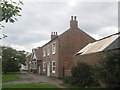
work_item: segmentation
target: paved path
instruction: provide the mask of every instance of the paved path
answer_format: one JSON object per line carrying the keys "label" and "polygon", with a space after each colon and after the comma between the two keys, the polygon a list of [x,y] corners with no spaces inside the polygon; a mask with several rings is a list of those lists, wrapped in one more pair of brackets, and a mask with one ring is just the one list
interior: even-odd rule
{"label": "paved path", "polygon": [[19,77],[23,79],[24,80],[16,81],[4,82],[1,84],[20,84],[27,83],[40,82],[47,82],[49,84],[53,84],[60,88],[65,88],[65,87],[58,84],[62,83],[62,80],[50,77],[48,77],[44,75],[35,74],[27,73],[23,72],[22,74],[18,75]]}

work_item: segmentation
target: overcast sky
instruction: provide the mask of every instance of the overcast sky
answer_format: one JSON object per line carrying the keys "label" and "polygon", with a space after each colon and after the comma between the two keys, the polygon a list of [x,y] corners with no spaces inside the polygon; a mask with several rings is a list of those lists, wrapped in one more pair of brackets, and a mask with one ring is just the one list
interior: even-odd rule
{"label": "overcast sky", "polygon": [[75,15],[76,16],[78,21],[79,27],[81,29],[96,39],[100,39],[107,36],[118,32],[118,3],[116,2],[77,2],[80,0],[70,0],[69,2],[65,1],[65,3],[63,0],[58,2],[50,2],[46,1],[44,2],[40,2],[36,1],[38,2],[25,2],[23,0],[24,5],[22,7],[21,17],[18,17],[18,21],[17,21],[13,24],[5,24],[5,28],[2,31],[2,33],[6,34],[9,36],[7,38],[2,40],[2,45],[7,45],[19,50],[25,50],[29,52],[31,52],[32,48],[33,48],[44,45],[44,44],[50,40],[50,36],[52,31],[58,32],[58,36],[59,35],[69,29],[70,25],[69,26],[70,17]]}

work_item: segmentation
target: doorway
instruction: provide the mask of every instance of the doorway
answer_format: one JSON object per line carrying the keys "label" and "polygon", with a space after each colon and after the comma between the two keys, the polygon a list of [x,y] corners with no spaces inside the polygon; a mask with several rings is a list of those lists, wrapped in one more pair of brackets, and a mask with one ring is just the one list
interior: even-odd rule
{"label": "doorway", "polygon": [[41,71],[41,65],[39,65],[38,68],[38,72],[40,75]]}
{"label": "doorway", "polygon": [[50,62],[47,62],[47,76],[50,76]]}

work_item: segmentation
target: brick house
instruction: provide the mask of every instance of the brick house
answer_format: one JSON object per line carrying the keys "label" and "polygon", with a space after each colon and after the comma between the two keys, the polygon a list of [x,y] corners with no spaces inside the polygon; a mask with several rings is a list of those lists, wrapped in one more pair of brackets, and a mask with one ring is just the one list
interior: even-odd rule
{"label": "brick house", "polygon": [[119,50],[120,52],[120,33],[116,33],[116,34],[111,35],[102,39],[96,41],[92,43],[90,43],[87,45],[85,47],[75,54],[74,61],[75,65],[77,62],[84,62],[91,65],[95,65],[98,64],[98,61],[103,59],[105,58],[107,53],[109,52],[113,52],[120,53]]}
{"label": "brick house", "polygon": [[70,75],[71,69],[74,66],[73,59],[74,54],[77,52],[89,43],[95,41],[95,39],[90,36],[86,33],[80,29],[78,27],[78,21],[76,20],[76,16],[71,16],[70,25],[70,29],[66,30],[65,32],[58,36],[57,33],[58,32],[52,32],[51,35],[51,40],[49,42],[42,46],[40,51],[41,55],[40,59],[39,60],[38,59],[39,63],[37,63],[37,68],[38,70],[36,71],[41,71],[38,73],[44,74],[48,76],[51,76],[59,78],[61,77]]}
{"label": "brick house", "polygon": [[37,47],[37,48],[32,49],[32,53],[26,56],[26,63],[25,61],[27,68],[28,66],[28,71],[31,73],[38,73],[36,72],[40,73],[40,67],[36,64],[39,64],[41,61],[42,53],[39,51],[41,51],[41,47]]}

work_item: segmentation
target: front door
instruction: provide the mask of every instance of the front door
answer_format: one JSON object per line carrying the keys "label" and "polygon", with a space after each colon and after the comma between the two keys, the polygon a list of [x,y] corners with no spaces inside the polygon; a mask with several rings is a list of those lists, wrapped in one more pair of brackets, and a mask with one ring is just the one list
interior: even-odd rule
{"label": "front door", "polygon": [[50,76],[50,62],[47,62],[47,76]]}
{"label": "front door", "polygon": [[41,68],[40,64],[38,68],[38,71],[39,75],[41,71],[40,67]]}

